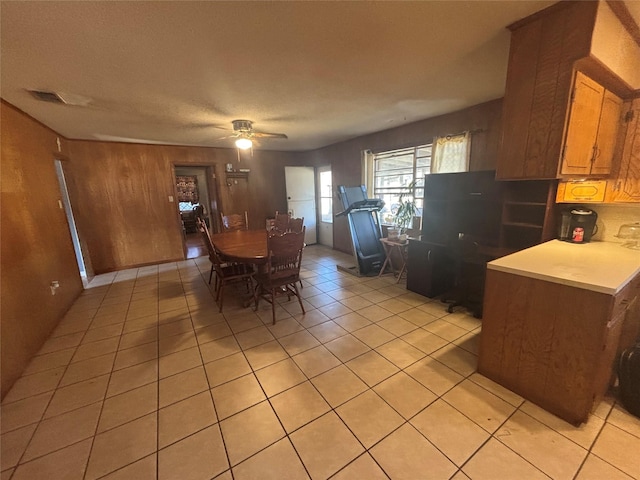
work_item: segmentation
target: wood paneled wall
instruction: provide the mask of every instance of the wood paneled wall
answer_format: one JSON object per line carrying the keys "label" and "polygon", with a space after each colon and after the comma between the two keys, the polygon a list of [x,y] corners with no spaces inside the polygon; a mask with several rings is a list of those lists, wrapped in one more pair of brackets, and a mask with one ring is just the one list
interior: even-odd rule
{"label": "wood paneled wall", "polygon": [[[431,143],[434,137],[466,131],[481,130],[472,136],[470,170],[474,171],[495,169],[497,152],[501,133],[501,121],[502,99],[498,99],[449,114],[420,121],[407,125],[363,136],[316,150],[300,154],[300,164],[320,166],[331,164],[334,190],[339,185],[361,185],[361,156],[363,149],[375,152],[385,151]],[[334,248],[347,253],[351,253],[352,247],[347,221],[344,217],[334,219]],[[334,199],[334,213],[340,212],[342,205],[337,195]]]}
{"label": "wood paneled wall", "polygon": [[[0,246],[1,264],[1,393],[3,397],[81,291],[82,285],[65,214],[58,204],[61,194],[54,163],[58,150],[55,133],[5,102],[0,103],[2,133],[1,140],[1,209],[0,224],[2,239]],[[56,279],[60,284],[55,296],[51,296],[50,283]],[[66,142],[61,138],[61,153],[66,153]]]}
{"label": "wood paneled wall", "polygon": [[[210,166],[217,176],[210,182],[217,192],[217,200],[212,191],[212,214],[248,211],[251,226],[259,229],[276,210],[286,211],[284,165],[332,165],[334,185],[358,185],[361,180],[361,150],[381,151],[428,143],[434,136],[480,129],[472,141],[471,170],[494,169],[500,126],[501,100],[496,100],[459,112],[365,136],[310,152],[283,152],[255,151],[253,156],[244,152],[239,163],[236,149],[166,146],[84,141],[61,141],[70,196],[84,253],[96,274],[140,265],[183,259],[182,233],[177,204],[169,202],[169,196],[175,196],[173,165]],[[2,251],[2,396],[7,391],[82,290],[82,286],[64,211],[59,208],[60,191],[54,167],[57,149],[56,133],[2,101]],[[334,225],[334,247],[350,253],[351,247],[346,221],[338,218]],[[226,163],[251,170],[247,179],[226,179]],[[55,297],[50,295],[49,285],[55,279],[62,285]]]}
{"label": "wood paneled wall", "polygon": [[[213,166],[217,177],[213,179],[211,215],[216,216],[220,210],[226,213],[249,211],[250,226],[263,227],[266,219],[276,211],[287,209],[284,182],[284,166],[295,164],[295,155],[281,152],[254,151],[253,156],[245,152],[238,163],[236,149],[226,149],[148,145],[85,141],[70,141],[70,189],[72,204],[76,205],[76,220],[80,235],[86,244],[94,271],[100,273],[147,264],[178,260],[183,258],[182,232],[177,203],[168,201],[170,196],[175,196],[173,165]],[[225,168],[226,163],[251,170],[247,179],[226,179]],[[217,190],[219,203],[214,199]]]}

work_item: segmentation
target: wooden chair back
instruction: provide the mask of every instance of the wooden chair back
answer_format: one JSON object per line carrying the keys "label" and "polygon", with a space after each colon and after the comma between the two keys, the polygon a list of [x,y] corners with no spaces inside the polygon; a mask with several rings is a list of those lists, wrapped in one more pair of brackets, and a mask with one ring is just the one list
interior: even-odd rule
{"label": "wooden chair back", "polygon": [[222,263],[219,256],[214,247],[211,238],[210,233],[205,222],[200,219],[196,219],[197,227],[201,234],[208,252],[210,260],[215,269],[218,269]]}
{"label": "wooden chair back", "polygon": [[276,210],[273,229],[277,232],[282,233],[289,231],[290,215],[287,213],[280,213]]}
{"label": "wooden chair back", "polygon": [[241,230],[248,230],[248,216],[246,210],[243,214],[233,214],[225,215],[221,212],[221,223],[223,232],[227,232]]}
{"label": "wooden chair back", "polygon": [[268,277],[270,283],[279,282],[288,284],[298,282],[303,249],[304,249],[304,240],[305,226],[301,231],[297,233],[291,232],[287,232],[281,235],[275,235],[269,236],[267,241],[268,251]]}
{"label": "wooden chair back", "polygon": [[304,227],[304,217],[300,217],[302,218],[294,218],[290,219],[289,226],[289,231],[296,233],[298,233],[302,231]]}

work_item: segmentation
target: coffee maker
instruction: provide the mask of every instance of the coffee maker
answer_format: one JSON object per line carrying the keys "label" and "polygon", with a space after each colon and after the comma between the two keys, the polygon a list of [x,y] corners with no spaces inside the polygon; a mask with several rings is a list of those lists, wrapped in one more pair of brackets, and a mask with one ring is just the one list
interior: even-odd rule
{"label": "coffee maker", "polygon": [[569,209],[565,210],[561,213],[561,219],[559,231],[559,240],[575,243],[588,243],[591,239],[593,235],[597,233],[597,212],[580,206]]}

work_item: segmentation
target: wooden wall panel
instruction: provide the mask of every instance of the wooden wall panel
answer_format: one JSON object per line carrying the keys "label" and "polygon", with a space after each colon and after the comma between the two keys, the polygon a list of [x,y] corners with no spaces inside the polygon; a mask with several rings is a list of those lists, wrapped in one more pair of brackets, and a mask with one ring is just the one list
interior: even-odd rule
{"label": "wooden wall panel", "polygon": [[[356,185],[361,181],[360,154],[365,149],[380,151],[432,142],[432,137],[467,130],[483,130],[472,138],[471,170],[495,169],[495,158],[500,130],[501,99],[459,112],[362,137],[310,152],[281,152],[257,151],[243,154],[239,163],[236,149],[166,146],[67,140],[60,138],[70,196],[87,263],[97,273],[183,258],[182,236],[177,204],[168,202],[168,196],[175,195],[173,165],[214,166],[217,176],[218,201],[213,206],[227,213],[247,209],[251,226],[259,229],[276,210],[286,211],[284,165],[332,165],[335,184]],[[57,206],[60,194],[53,163],[57,134],[3,101],[2,112],[2,395],[7,391],[82,289],[65,215]],[[347,252],[352,248],[345,219],[337,219],[334,225],[335,248]],[[225,173],[226,163],[232,163],[234,168],[250,168],[248,179],[228,182]],[[61,282],[61,288],[56,296],[51,297],[48,285],[53,279]]]}
{"label": "wooden wall panel", "polygon": [[[407,125],[359,137],[316,150],[299,154],[299,164],[313,166],[331,165],[334,189],[339,185],[361,185],[361,152],[368,149],[377,152],[402,148],[431,143],[434,137],[470,130],[482,130],[472,136],[470,167],[472,171],[495,169],[498,146],[501,133],[501,120],[502,98],[468,108],[457,112],[420,121]],[[334,249],[351,254],[352,246],[346,218],[335,218],[334,223]],[[342,206],[338,197],[334,195],[334,213],[340,212]]]}
{"label": "wooden wall panel", "polygon": [[[295,155],[290,153],[254,151],[253,156],[244,153],[239,164],[236,149],[165,146],[85,141],[70,141],[71,200],[75,207],[77,225],[86,242],[93,267],[96,274],[146,264],[183,259],[182,235],[177,203],[168,202],[169,196],[175,196],[173,165],[215,166],[219,204],[218,209],[226,213],[248,210],[251,227],[264,226],[266,216],[272,216],[276,210],[286,210],[286,198],[284,186],[284,165],[295,165]],[[247,179],[226,179],[225,170],[226,163],[232,163],[235,168],[247,168],[251,170]]]}
{"label": "wooden wall panel", "polygon": [[499,149],[497,163],[498,176],[505,178],[514,178],[522,175],[522,164],[510,160],[515,157],[519,156],[525,151],[529,136],[529,121],[533,107],[532,102],[521,101],[525,98],[532,98],[535,84],[537,66],[535,61],[530,60],[532,53],[539,47],[542,28],[542,22],[532,22],[512,32],[512,36],[503,106],[504,110],[503,116],[511,121],[503,123],[502,136],[502,148]]}
{"label": "wooden wall panel", "polygon": [[[55,133],[5,102],[0,104],[2,130],[1,141],[1,221],[2,240],[0,249],[1,261],[1,394],[4,396],[61,318],[83,289],[64,210],[59,208],[58,201],[61,196],[54,165],[57,149]],[[61,283],[55,296],[51,295],[49,285],[54,279]],[[62,141],[62,153],[66,153],[66,142]]]}

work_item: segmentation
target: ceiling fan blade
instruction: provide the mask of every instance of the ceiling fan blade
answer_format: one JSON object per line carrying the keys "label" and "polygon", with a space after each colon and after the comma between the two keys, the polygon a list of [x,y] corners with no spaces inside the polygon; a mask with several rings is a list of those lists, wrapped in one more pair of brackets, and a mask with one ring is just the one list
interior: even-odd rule
{"label": "ceiling fan blade", "polygon": [[279,133],[275,133],[257,132],[253,131],[251,135],[257,138],[281,138],[286,139],[289,137],[285,134]]}
{"label": "ceiling fan blade", "polygon": [[237,138],[237,135],[233,134],[225,136],[222,137],[218,137],[212,140],[216,141],[223,140],[224,140],[232,138]]}

